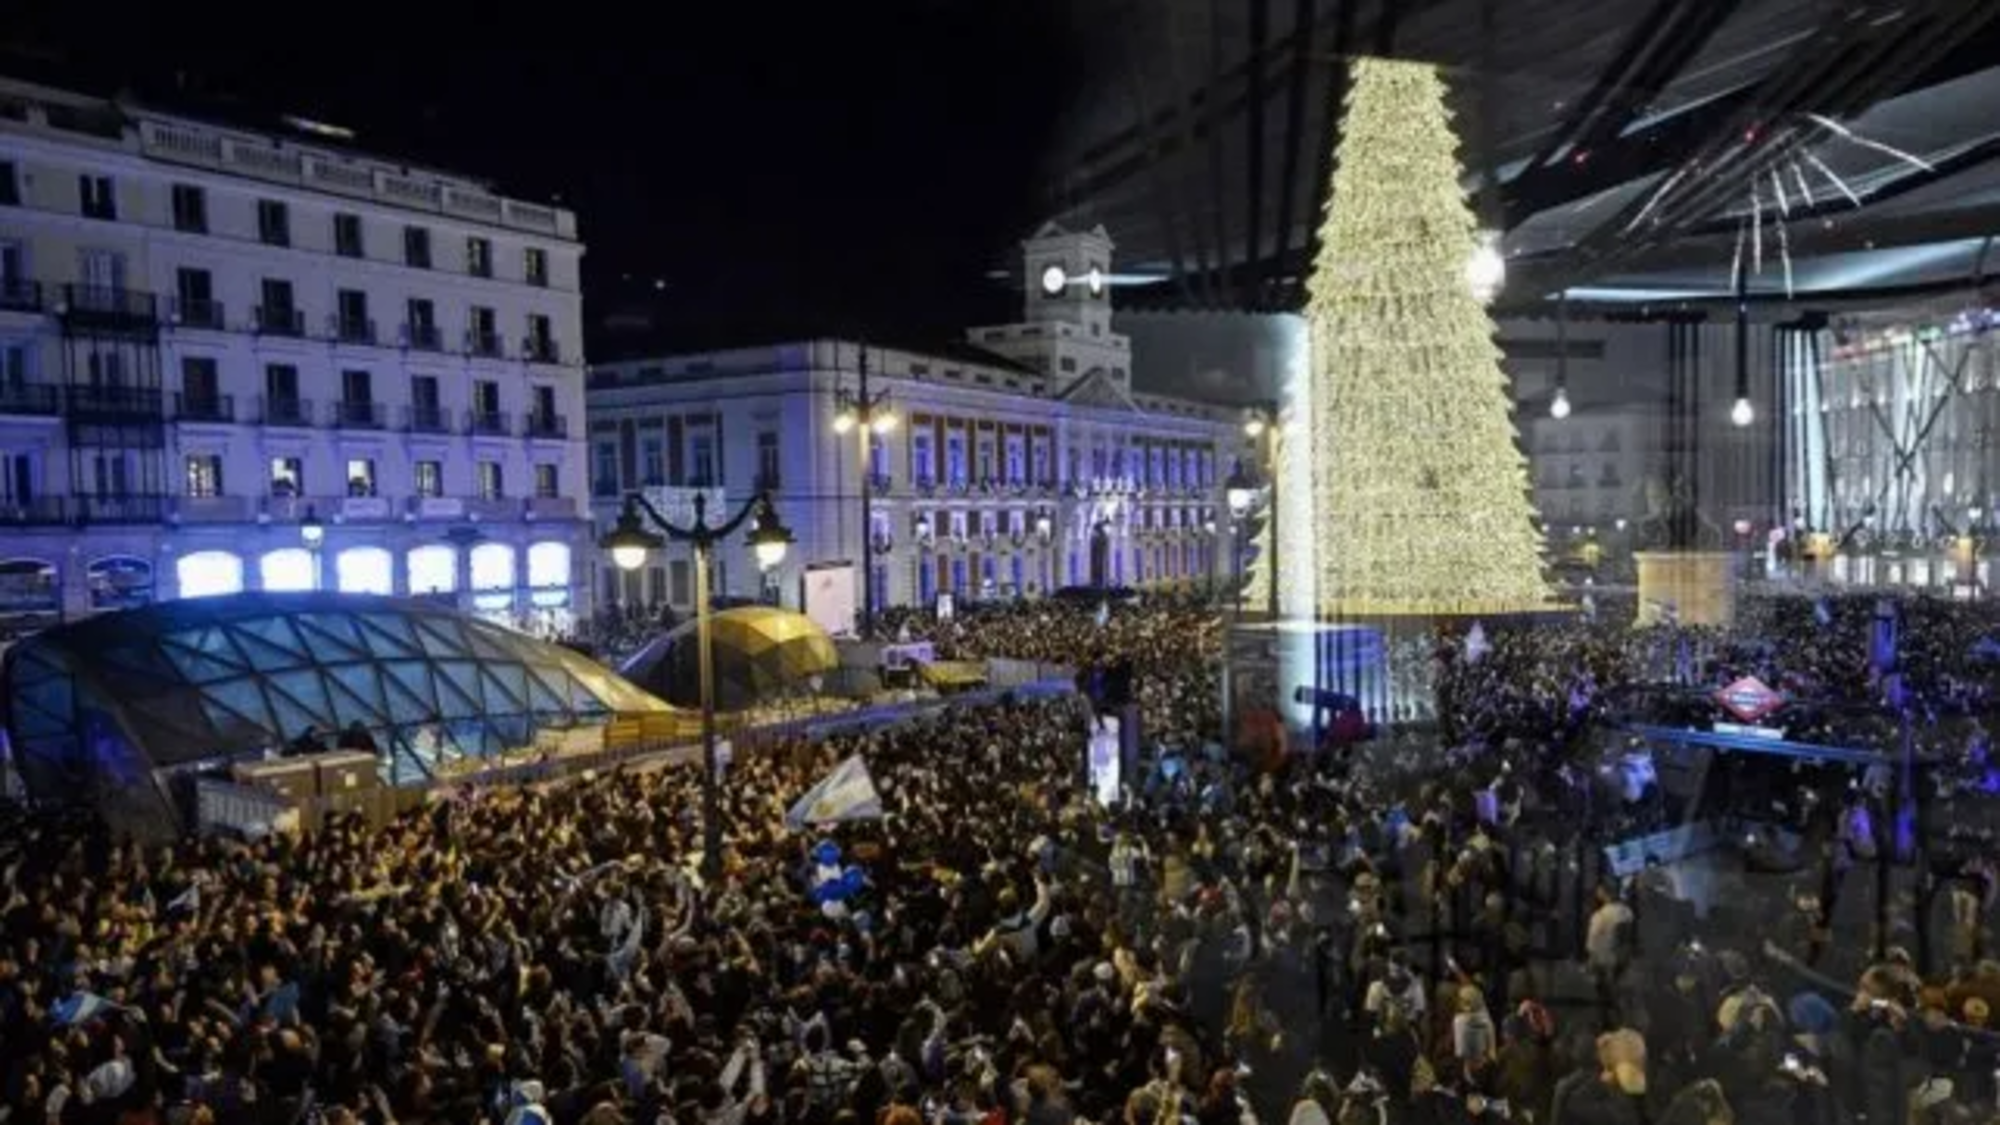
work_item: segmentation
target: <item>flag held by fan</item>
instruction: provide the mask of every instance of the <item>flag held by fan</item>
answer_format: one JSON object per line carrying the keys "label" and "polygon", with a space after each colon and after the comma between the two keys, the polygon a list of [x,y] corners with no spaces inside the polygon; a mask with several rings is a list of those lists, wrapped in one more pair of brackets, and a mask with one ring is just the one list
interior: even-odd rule
{"label": "flag held by fan", "polygon": [[844,760],[793,805],[784,820],[789,830],[803,830],[809,826],[855,820],[880,818],[883,814],[881,798],[862,758],[857,755]]}

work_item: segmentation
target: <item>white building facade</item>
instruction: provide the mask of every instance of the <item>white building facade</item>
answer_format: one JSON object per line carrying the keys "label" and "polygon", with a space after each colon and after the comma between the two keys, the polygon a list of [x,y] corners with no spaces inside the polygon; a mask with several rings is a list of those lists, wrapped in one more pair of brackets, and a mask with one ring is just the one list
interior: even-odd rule
{"label": "white building facade", "polygon": [[[572,213],[498,196],[481,183],[350,152],[314,139],[224,127],[38,87],[0,82],[0,560],[0,614],[12,629],[152,600],[247,590],[326,589],[448,597],[493,616],[557,625],[587,598],[581,294],[581,247]],[[323,542],[309,550],[301,525],[323,524]]]}
{"label": "white building facade", "polygon": [[[857,588],[868,536],[875,606],[933,606],[947,593],[958,602],[1035,597],[1066,586],[1195,587],[1217,581],[1228,535],[1220,491],[1243,444],[1237,411],[1132,392],[1128,340],[1110,331],[1110,240],[1101,231],[1074,233],[1047,226],[1024,245],[1028,294],[1023,323],[972,329],[968,344],[919,352],[830,339],[594,366],[589,393],[590,476],[597,519],[608,527],[625,493],[638,491],[674,505],[688,489],[711,489],[711,518],[725,516],[760,489],[768,489],[797,541],[780,569],[760,575],[740,536],[717,553],[715,593],[802,607],[804,577],[819,565],[850,563]],[[692,608],[692,559],[672,545],[641,570],[624,574],[599,558],[597,598],[626,605]],[[869,502],[863,519],[861,436],[837,426],[844,394],[857,393],[865,355],[870,399],[887,396],[875,410],[895,420],[868,439]]]}

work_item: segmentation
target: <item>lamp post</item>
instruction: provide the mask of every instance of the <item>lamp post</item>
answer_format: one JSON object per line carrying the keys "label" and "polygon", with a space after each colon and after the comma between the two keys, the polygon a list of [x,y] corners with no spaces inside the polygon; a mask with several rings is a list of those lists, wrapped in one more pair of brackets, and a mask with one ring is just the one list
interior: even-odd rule
{"label": "lamp post", "polygon": [[876,437],[887,434],[896,424],[895,415],[887,409],[888,390],[870,395],[868,377],[868,356],[866,343],[858,344],[857,387],[853,393],[835,386],[836,410],[833,426],[836,434],[859,433],[859,454],[861,529],[862,613],[859,633],[865,638],[872,634],[876,610],[873,572],[872,491],[873,487],[872,444]]}
{"label": "lamp post", "polygon": [[1055,563],[1051,546],[1053,535],[1053,517],[1045,506],[1037,510],[1034,519],[1034,534],[1039,547],[1041,559],[1037,579],[1041,584],[1042,597],[1049,595],[1053,591]]}
{"label": "lamp post", "polygon": [[[760,568],[768,570],[782,562],[794,536],[781,522],[768,492],[760,492],[724,523],[712,525],[707,521],[705,493],[697,491],[693,497],[693,520],[686,528],[672,524],[639,493],[627,493],[616,527],[600,540],[600,547],[610,552],[614,564],[628,573],[644,565],[650,552],[670,541],[692,544],[695,553],[697,633],[703,771],[704,878],[713,881],[721,872],[721,834],[718,767],[716,758],[710,582],[712,547],[749,522],[748,540]],[[659,532],[647,529],[648,520]]]}
{"label": "lamp post", "polygon": [[[1270,493],[1265,515],[1270,530],[1269,539],[1272,555],[1265,610],[1268,619],[1276,620],[1279,613],[1278,582],[1275,568],[1278,549],[1278,487],[1283,436],[1281,420],[1276,409],[1270,406],[1252,408],[1246,415],[1243,426],[1245,435],[1255,444],[1260,476]],[[1225,488],[1245,483],[1240,468]],[[1246,499],[1246,507],[1254,498],[1253,491]]]}
{"label": "lamp post", "polygon": [[1255,498],[1256,487],[1239,460],[1225,484],[1225,500],[1231,519],[1231,551],[1232,555],[1231,592],[1233,611],[1224,631],[1223,642],[1222,690],[1223,694],[1221,711],[1224,749],[1229,752],[1234,750],[1233,712],[1234,708],[1233,658],[1233,629],[1241,622],[1243,603],[1244,524]]}
{"label": "lamp post", "polygon": [[320,553],[325,537],[325,525],[316,512],[316,506],[309,504],[305,514],[299,522],[300,541],[309,553],[310,559],[312,589],[317,592],[321,586],[320,572],[321,568]]}

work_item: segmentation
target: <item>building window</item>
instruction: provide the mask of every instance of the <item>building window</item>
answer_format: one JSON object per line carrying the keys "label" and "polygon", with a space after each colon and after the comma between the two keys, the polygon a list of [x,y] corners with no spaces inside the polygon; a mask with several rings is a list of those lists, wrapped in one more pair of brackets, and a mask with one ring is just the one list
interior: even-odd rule
{"label": "building window", "polygon": [[595,465],[593,473],[593,494],[598,497],[614,497],[619,494],[618,463],[616,443],[599,441],[594,446]]}
{"label": "building window", "polygon": [[206,233],[208,229],[206,211],[206,199],[204,190],[199,186],[184,184],[174,184],[171,190],[172,219],[175,230],[190,233]]}
{"label": "building window", "polygon": [[377,495],[376,462],[371,458],[349,458],[346,463],[347,495],[351,497],[372,497]]}
{"label": "building window", "polygon": [[919,487],[930,487],[934,482],[934,466],[932,445],[930,435],[923,433],[914,433],[911,440],[912,473]]}
{"label": "building window", "polygon": [[290,245],[289,211],[287,205],[281,201],[260,199],[257,204],[259,238],[264,244],[283,247]]}
{"label": "building window", "polygon": [[362,222],[360,216],[352,213],[336,213],[333,217],[333,226],[335,250],[338,255],[351,258],[361,258],[365,254]]}
{"label": "building window", "polygon": [[419,460],[414,463],[414,492],[420,498],[442,497],[443,493],[442,474],[442,463],[437,460]]}
{"label": "building window", "polygon": [[527,284],[546,287],[549,283],[548,260],[547,253],[543,248],[529,247],[524,249],[524,276]]}
{"label": "building window", "polygon": [[717,483],[713,436],[708,434],[694,434],[690,444],[690,486],[703,488],[714,487]]}
{"label": "building window", "polygon": [[335,558],[336,585],[340,592],[385,596],[393,593],[393,559],[386,549],[375,547],[354,547],[341,552]]}
{"label": "building window", "polygon": [[1077,369],[1077,361],[1072,357],[1064,356],[1059,359],[1058,364],[1059,370],[1064,373],[1074,373]]}
{"label": "building window", "polygon": [[466,245],[466,267],[469,275],[489,279],[492,275],[492,245],[489,239],[476,236],[469,236]]}
{"label": "building window", "polygon": [[527,319],[527,334],[526,345],[527,357],[533,360],[552,363],[558,360],[557,347],[553,337],[552,322],[548,316],[540,314],[528,314]]}
{"label": "building window", "polygon": [[0,205],[15,206],[20,204],[18,172],[14,163],[10,161],[0,161]]}
{"label": "building window", "polygon": [[543,462],[534,465],[534,496],[539,499],[556,499],[559,495],[559,483],[558,468],[556,464]]}
{"label": "building window", "polygon": [[665,484],[665,459],[663,438],[655,433],[643,435],[640,440],[640,470],[641,485],[649,487],[657,487]]}
{"label": "building window", "polygon": [[411,549],[406,556],[407,581],[409,591],[412,595],[453,593],[457,587],[458,558],[456,551],[451,547],[439,544],[432,544]]}
{"label": "building window", "polygon": [[304,495],[302,457],[278,456],[270,460],[270,494],[275,497],[293,497]]}
{"label": "building window", "polygon": [[260,585],[263,590],[273,592],[299,592],[310,591],[316,587],[316,560],[313,553],[303,548],[293,547],[266,552],[259,560]]}
{"label": "building window", "polygon": [[368,312],[367,293],[358,290],[342,289],[337,291],[337,332],[340,339],[355,342],[372,342],[374,335]]}
{"label": "building window", "polygon": [[469,309],[468,319],[469,323],[467,349],[474,355],[498,358],[502,353],[501,344],[497,331],[497,315],[491,307],[473,306]]}
{"label": "building window", "polygon": [[762,431],[757,434],[758,488],[776,490],[781,487],[779,435],[774,431]]}
{"label": "building window", "polygon": [[191,498],[211,498],[223,495],[222,458],[217,454],[196,454],[186,457],[186,474],[185,485],[186,495]]}
{"label": "building window", "polygon": [[117,215],[113,180],[107,176],[86,174],[78,176],[81,211],[84,217],[105,220],[115,220]]}
{"label": "building window", "polygon": [[225,595],[241,592],[243,585],[243,564],[239,557],[229,552],[209,550],[195,552],[181,556],[176,562],[176,576],[180,596],[186,598]]}
{"label": "building window", "polygon": [[647,603],[649,607],[656,607],[666,602],[667,588],[667,577],[665,569],[659,566],[649,566],[647,572]]}
{"label": "building window", "polygon": [[478,464],[478,497],[485,500],[498,500],[505,498],[505,492],[502,465],[499,461],[482,460]]}
{"label": "building window", "polygon": [[413,267],[427,269],[431,267],[430,241],[428,228],[407,225],[404,229],[405,264]]}
{"label": "building window", "polygon": [[964,435],[959,432],[949,432],[946,438],[946,462],[945,469],[946,483],[951,486],[964,487],[966,475],[966,461]]}
{"label": "building window", "polygon": [[687,605],[691,600],[690,586],[691,576],[691,568],[687,559],[669,559],[668,569],[669,579],[669,602],[675,605]]}

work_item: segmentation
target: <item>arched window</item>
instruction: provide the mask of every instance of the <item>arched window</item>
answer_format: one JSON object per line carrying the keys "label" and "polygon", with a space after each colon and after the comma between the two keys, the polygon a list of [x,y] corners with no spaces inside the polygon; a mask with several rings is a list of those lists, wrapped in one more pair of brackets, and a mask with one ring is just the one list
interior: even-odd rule
{"label": "arched window", "polygon": [[315,560],[311,552],[303,548],[293,547],[266,552],[259,560],[259,573],[262,590],[273,592],[303,592],[315,589],[314,569]]}
{"label": "arched window", "polygon": [[456,549],[445,545],[434,544],[413,548],[407,554],[408,588],[411,595],[448,594],[456,592],[458,580],[458,557]]}
{"label": "arched window", "polygon": [[535,589],[565,588],[570,584],[571,549],[567,543],[547,541],[533,544],[527,550],[528,586]]}
{"label": "arched window", "polygon": [[336,574],[337,588],[344,593],[388,595],[393,592],[393,566],[391,553],[380,547],[355,547],[343,551],[336,557]]}
{"label": "arched window", "polygon": [[62,608],[57,570],[53,564],[40,559],[12,558],[0,563],[0,612],[14,613],[57,612]]}
{"label": "arched window", "polygon": [[511,590],[515,584],[515,551],[510,545],[495,543],[483,543],[473,548],[470,555],[471,587],[474,591]]}
{"label": "arched window", "polygon": [[122,555],[102,558],[91,562],[86,570],[92,609],[120,609],[142,606],[152,603],[154,595],[154,567],[144,559]]}
{"label": "arched window", "polygon": [[195,552],[181,556],[176,562],[176,576],[181,598],[192,598],[239,593],[243,588],[244,570],[242,560],[234,553],[211,550]]}

